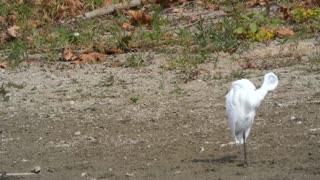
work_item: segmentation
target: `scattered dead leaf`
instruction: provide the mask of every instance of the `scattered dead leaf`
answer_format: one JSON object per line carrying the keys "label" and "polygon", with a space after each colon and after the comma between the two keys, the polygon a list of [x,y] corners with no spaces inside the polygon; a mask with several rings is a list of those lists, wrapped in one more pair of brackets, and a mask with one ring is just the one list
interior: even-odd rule
{"label": "scattered dead leaf", "polygon": [[27,41],[32,42],[34,40],[33,36],[27,36],[26,39]]}
{"label": "scattered dead leaf", "polygon": [[0,31],[0,43],[4,43],[6,41],[7,37],[6,33],[2,32],[2,34]]}
{"label": "scattered dead leaf", "polygon": [[68,61],[72,61],[76,58],[74,54],[73,53],[72,49],[69,47],[65,47],[63,53],[63,60]]}
{"label": "scattered dead leaf", "polygon": [[17,4],[20,5],[22,5],[24,2],[24,0],[18,0]]}
{"label": "scattered dead leaf", "polygon": [[256,69],[257,67],[256,63],[249,61],[247,62],[239,64],[241,65],[239,66],[243,69]]}
{"label": "scattered dead leaf", "polygon": [[207,3],[206,5],[206,9],[213,10],[218,10],[221,8],[219,6],[211,3]]}
{"label": "scattered dead leaf", "polygon": [[123,50],[122,50],[118,48],[114,47],[110,49],[108,49],[106,50],[106,54],[118,54],[123,53]]}
{"label": "scattered dead leaf", "polygon": [[5,23],[5,21],[4,17],[0,16],[0,25]]}
{"label": "scattered dead leaf", "polygon": [[253,7],[257,5],[258,4],[258,0],[250,0],[246,2],[246,5],[249,7]]}
{"label": "scattered dead leaf", "polygon": [[160,40],[161,39],[162,40],[166,40],[171,38],[172,36],[172,34],[168,33],[164,34],[166,35],[161,36]]}
{"label": "scattered dead leaf", "polygon": [[7,20],[8,26],[13,26],[16,22],[17,18],[14,14],[10,14],[7,16]]}
{"label": "scattered dead leaf", "polygon": [[99,62],[97,61],[102,62],[107,60],[107,55],[95,52],[90,52],[92,53],[85,54],[81,54],[78,58],[71,62],[71,64],[77,64],[88,63]]}
{"label": "scattered dead leaf", "polygon": [[124,64],[120,61],[122,60],[116,59],[111,62],[111,67],[120,67]]}
{"label": "scattered dead leaf", "polygon": [[[267,4],[266,1],[266,0],[250,0],[246,2],[246,5],[250,7],[253,7],[257,5],[264,6]],[[273,0],[267,0],[269,3]]]}
{"label": "scattered dead leaf", "polygon": [[275,32],[277,36],[282,37],[286,36],[290,36],[294,35],[294,31],[290,29],[277,29]]}
{"label": "scattered dead leaf", "polygon": [[6,32],[7,35],[11,38],[16,38],[17,36],[17,30],[21,28],[20,27],[15,25],[10,27],[9,27]]}
{"label": "scattered dead leaf", "polygon": [[204,4],[203,0],[196,0],[196,2],[195,0],[196,4]]}
{"label": "scattered dead leaf", "polygon": [[39,20],[30,20],[29,23],[30,24],[35,28],[38,28],[42,26],[42,22]]}
{"label": "scattered dead leaf", "polygon": [[127,13],[132,17],[131,19],[133,23],[139,22],[143,24],[150,24],[152,20],[152,17],[151,16],[146,14],[139,11],[132,10],[128,10]]}
{"label": "scattered dead leaf", "polygon": [[113,4],[113,0],[104,0],[103,4],[101,5],[104,7],[108,6]]}
{"label": "scattered dead leaf", "polygon": [[132,30],[133,28],[133,26],[129,23],[123,23],[122,26],[123,29],[126,30]]}
{"label": "scattered dead leaf", "polygon": [[0,68],[7,68],[8,67],[8,63],[6,62],[0,62]]}
{"label": "scattered dead leaf", "polygon": [[280,18],[285,19],[283,20],[287,20],[291,19],[290,8],[286,5],[281,5],[279,6],[280,12]]}
{"label": "scattered dead leaf", "polygon": [[181,8],[174,8],[172,11],[172,13],[183,13],[183,9]]}

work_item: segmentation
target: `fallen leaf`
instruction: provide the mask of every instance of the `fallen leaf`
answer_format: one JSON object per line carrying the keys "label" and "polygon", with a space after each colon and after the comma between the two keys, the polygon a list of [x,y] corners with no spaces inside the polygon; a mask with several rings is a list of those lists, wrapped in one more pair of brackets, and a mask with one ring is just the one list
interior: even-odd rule
{"label": "fallen leaf", "polygon": [[39,20],[30,20],[29,23],[30,24],[35,28],[38,28],[42,26],[42,22]]}
{"label": "fallen leaf", "polygon": [[294,35],[294,31],[289,29],[277,29],[275,32],[277,36],[281,37],[286,36],[290,36]]}
{"label": "fallen leaf", "polygon": [[246,2],[246,5],[250,7],[253,7],[259,4],[259,1],[258,3],[259,0],[250,0]]}
{"label": "fallen leaf", "polygon": [[9,26],[13,26],[15,23],[17,18],[14,14],[11,14],[7,15],[7,22]]}
{"label": "fallen leaf", "polygon": [[104,7],[108,6],[113,4],[113,0],[104,0],[103,4],[101,5]]}
{"label": "fallen leaf", "polygon": [[65,47],[63,53],[63,59],[66,61],[72,61],[76,58],[75,57],[71,48],[69,47]]}
{"label": "fallen leaf", "polygon": [[118,48],[114,47],[110,49],[108,49],[106,50],[106,54],[118,54],[123,53],[123,50],[122,50]]}
{"label": "fallen leaf", "polygon": [[0,63],[0,68],[7,68],[8,64],[9,63],[3,62]]}
{"label": "fallen leaf", "polygon": [[2,32],[1,34],[0,32],[0,43],[4,43],[6,41],[7,37],[6,33]]}
{"label": "fallen leaf", "polygon": [[4,17],[0,16],[0,25],[5,23],[5,21]]}
{"label": "fallen leaf", "polygon": [[241,63],[240,66],[241,67],[243,68],[241,69],[256,69],[257,67],[256,63],[252,62],[248,61],[250,62]]}
{"label": "fallen leaf", "polygon": [[289,7],[286,5],[281,5],[279,6],[280,12],[280,18],[285,19],[283,20],[287,20],[291,19],[291,16]]}
{"label": "fallen leaf", "polygon": [[27,36],[26,39],[27,41],[32,42],[34,40],[33,36]]}
{"label": "fallen leaf", "polygon": [[129,30],[133,29],[133,26],[129,23],[124,23],[123,22],[122,27],[124,30]]}
{"label": "fallen leaf", "polygon": [[20,27],[15,25],[10,27],[9,27],[6,32],[7,35],[12,38],[16,38],[17,36],[17,30],[21,28]]}
{"label": "fallen leaf", "polygon": [[18,0],[17,4],[20,5],[22,5],[24,2],[24,0]]}
{"label": "fallen leaf", "polygon": [[132,21],[137,22],[139,22],[143,24],[150,24],[152,20],[152,17],[151,16],[141,12],[140,11],[128,10],[128,14],[132,17]]}
{"label": "fallen leaf", "polygon": [[92,53],[85,54],[81,54],[78,58],[71,62],[71,64],[76,64],[89,63],[87,62],[91,63],[99,61],[102,62],[107,60],[107,56],[104,54],[99,53],[95,52],[90,52]]}
{"label": "fallen leaf", "polygon": [[162,40],[166,40],[171,38],[172,36],[172,34],[168,33],[164,34],[166,35],[161,36],[160,40],[161,39]]}
{"label": "fallen leaf", "polygon": [[213,10],[218,10],[221,8],[219,6],[211,3],[207,3],[206,5],[206,9]]}
{"label": "fallen leaf", "polygon": [[183,10],[180,8],[174,8],[172,11],[172,13],[183,13]]}

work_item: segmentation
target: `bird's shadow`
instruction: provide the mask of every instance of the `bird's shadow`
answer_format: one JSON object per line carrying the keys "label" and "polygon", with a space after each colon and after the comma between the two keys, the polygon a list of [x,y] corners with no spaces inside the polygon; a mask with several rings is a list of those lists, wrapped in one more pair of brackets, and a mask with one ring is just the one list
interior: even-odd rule
{"label": "bird's shadow", "polygon": [[228,163],[232,163],[237,162],[237,158],[239,157],[232,155],[226,155],[228,156],[218,157],[220,158],[204,159],[193,159],[192,162],[197,163],[221,163],[223,164]]}

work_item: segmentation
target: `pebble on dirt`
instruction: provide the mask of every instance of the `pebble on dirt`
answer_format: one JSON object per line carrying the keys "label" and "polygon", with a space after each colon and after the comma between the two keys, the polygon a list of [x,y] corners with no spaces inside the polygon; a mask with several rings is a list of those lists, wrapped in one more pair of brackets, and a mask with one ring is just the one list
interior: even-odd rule
{"label": "pebble on dirt", "polygon": [[34,168],[30,171],[33,173],[40,173],[41,169],[41,167],[40,166],[37,166],[33,167]]}

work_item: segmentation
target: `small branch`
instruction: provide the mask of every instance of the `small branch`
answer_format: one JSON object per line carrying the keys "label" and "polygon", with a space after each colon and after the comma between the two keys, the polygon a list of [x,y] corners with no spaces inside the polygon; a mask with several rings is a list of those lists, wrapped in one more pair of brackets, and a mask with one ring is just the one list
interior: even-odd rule
{"label": "small branch", "polygon": [[4,174],[0,174],[0,177],[9,176],[23,176],[36,175],[35,173],[2,173]]}
{"label": "small branch", "polygon": [[266,16],[269,17],[270,13],[270,7],[269,0],[264,0],[266,4]]}
{"label": "small branch", "polygon": [[84,19],[88,19],[97,16],[99,16],[111,13],[115,11],[115,10],[119,10],[124,9],[135,7],[141,4],[141,0],[132,0],[128,3],[122,3],[116,4],[101,8],[90,11],[77,16],[78,17],[80,17]]}

